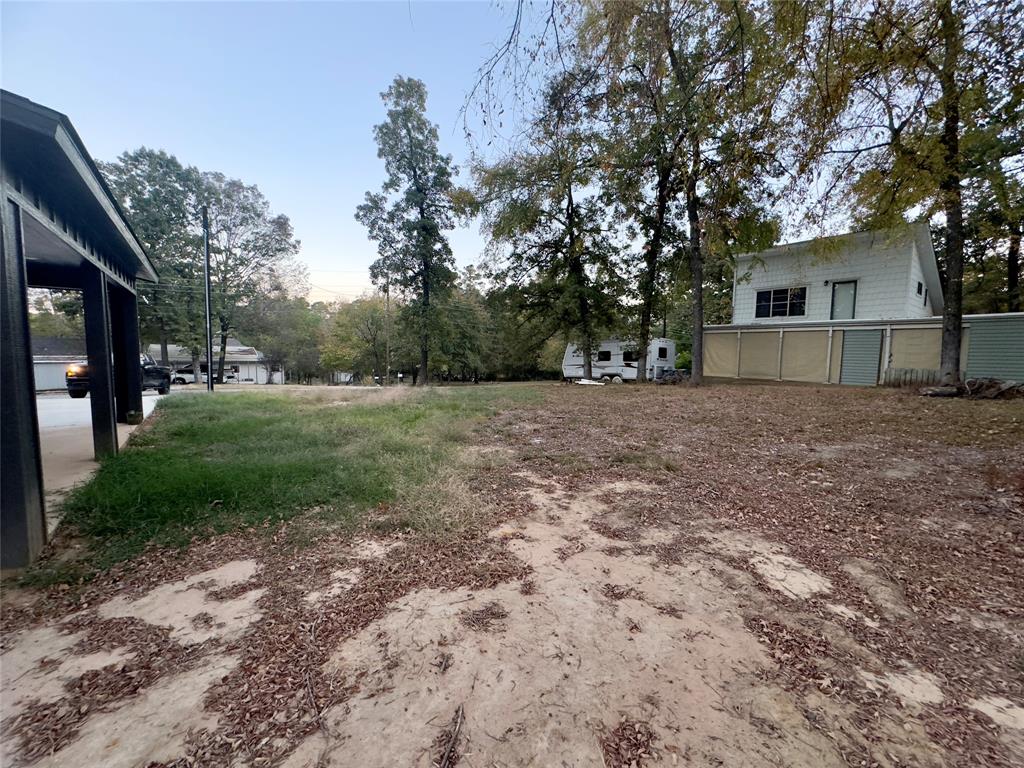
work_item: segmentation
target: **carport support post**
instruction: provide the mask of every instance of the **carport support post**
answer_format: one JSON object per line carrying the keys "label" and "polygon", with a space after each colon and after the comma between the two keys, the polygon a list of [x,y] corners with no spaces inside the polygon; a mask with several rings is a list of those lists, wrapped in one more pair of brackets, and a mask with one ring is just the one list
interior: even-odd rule
{"label": "carport support post", "polygon": [[89,373],[89,393],[91,408],[94,451],[96,459],[117,453],[117,435],[115,417],[113,383],[111,372],[112,351],[110,314],[107,279],[101,271],[89,263],[82,266],[82,284],[86,343]]}
{"label": "carport support post", "polygon": [[123,288],[111,286],[109,290],[111,315],[113,330],[116,421],[121,423],[136,424],[141,423],[143,410],[142,399],[142,373],[140,363],[140,346],[136,294]]}
{"label": "carport support post", "polygon": [[0,261],[0,370],[3,374],[0,378],[0,465],[0,569],[5,571],[25,567],[38,555],[47,539],[34,378],[28,321],[27,279],[20,207],[7,199],[6,187],[0,187],[0,240],[3,246]]}

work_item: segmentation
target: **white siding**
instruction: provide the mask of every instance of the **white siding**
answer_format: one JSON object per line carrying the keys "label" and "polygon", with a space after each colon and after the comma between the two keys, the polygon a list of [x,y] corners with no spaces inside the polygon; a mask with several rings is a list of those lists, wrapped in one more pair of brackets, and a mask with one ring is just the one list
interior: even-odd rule
{"label": "white siding", "polygon": [[[931,307],[931,297],[921,265],[920,255],[915,243],[911,260],[911,269],[908,289],[909,294],[906,318],[921,318],[930,317],[934,314]],[[922,294],[918,296],[917,289],[919,283],[922,287]]]}
{"label": "white siding", "polygon": [[[925,317],[931,314],[916,293],[916,282],[923,279],[912,239],[905,236],[893,238],[884,233],[865,233],[838,239],[829,251],[810,243],[781,246],[760,254],[757,260],[752,255],[737,258],[737,281],[734,293],[733,324],[755,323],[776,324],[797,320],[820,321],[830,320],[833,282],[857,280],[855,319],[891,319]],[[806,314],[801,317],[755,318],[756,294],[759,290],[807,286]]]}

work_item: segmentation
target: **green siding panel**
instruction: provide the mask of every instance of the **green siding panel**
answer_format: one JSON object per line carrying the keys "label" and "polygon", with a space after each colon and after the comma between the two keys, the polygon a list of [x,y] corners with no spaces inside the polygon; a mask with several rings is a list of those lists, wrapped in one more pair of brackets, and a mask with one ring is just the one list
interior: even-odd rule
{"label": "green siding panel", "polygon": [[854,330],[846,329],[843,335],[843,341],[840,380],[841,384],[872,386],[877,384],[881,352],[882,330]]}
{"label": "green siding panel", "polygon": [[971,319],[968,344],[968,356],[966,368],[968,377],[989,377],[1007,380],[1024,381],[1024,317]]}

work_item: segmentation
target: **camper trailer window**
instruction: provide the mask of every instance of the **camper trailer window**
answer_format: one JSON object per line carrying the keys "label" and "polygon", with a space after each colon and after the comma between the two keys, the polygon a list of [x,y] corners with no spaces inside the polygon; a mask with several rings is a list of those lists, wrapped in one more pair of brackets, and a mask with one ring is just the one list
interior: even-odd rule
{"label": "camper trailer window", "polygon": [[623,350],[623,363],[634,363],[638,361],[638,353],[634,350]]}
{"label": "camper trailer window", "polygon": [[597,354],[597,362],[611,362],[611,350],[600,350]]}
{"label": "camper trailer window", "polygon": [[667,359],[668,355],[668,351],[666,347],[658,347],[658,359],[663,360]]}

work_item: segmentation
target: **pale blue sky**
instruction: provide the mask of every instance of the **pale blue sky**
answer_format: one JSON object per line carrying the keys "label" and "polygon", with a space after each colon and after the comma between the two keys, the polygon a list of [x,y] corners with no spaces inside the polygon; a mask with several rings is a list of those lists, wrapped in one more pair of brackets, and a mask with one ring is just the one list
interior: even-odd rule
{"label": "pale blue sky", "polygon": [[[301,258],[309,265],[314,298],[352,298],[368,288],[367,268],[375,257],[374,247],[352,215],[367,189],[378,189],[384,175],[370,132],[385,114],[379,96],[397,73],[422,79],[429,90],[428,114],[440,127],[442,149],[464,165],[469,153],[459,112],[479,67],[508,30],[511,7],[488,2],[256,3],[2,3],[2,87],[67,114],[95,158],[110,161],[123,151],[144,145],[167,150],[184,162],[258,184],[276,211],[288,214],[302,243]],[[483,241],[475,227],[454,232],[450,240],[460,266],[478,261]]]}

